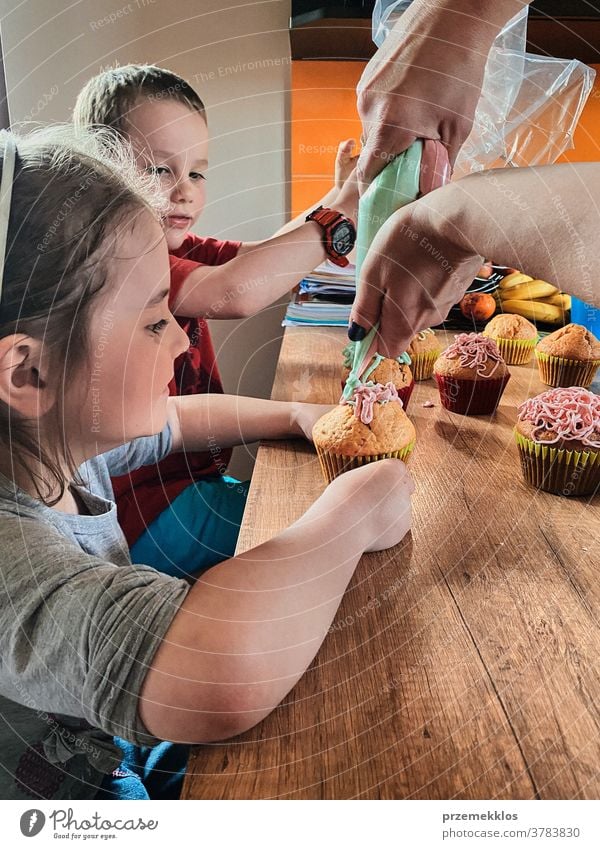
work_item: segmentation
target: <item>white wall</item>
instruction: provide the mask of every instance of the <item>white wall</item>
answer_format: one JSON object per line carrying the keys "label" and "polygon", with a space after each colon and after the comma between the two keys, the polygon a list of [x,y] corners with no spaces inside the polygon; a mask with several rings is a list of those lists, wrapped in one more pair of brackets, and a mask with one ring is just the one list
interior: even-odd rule
{"label": "white wall", "polygon": [[[31,120],[46,122],[69,120],[77,93],[85,81],[108,65],[147,61],[173,69],[192,83],[206,103],[212,140],[208,178],[208,205],[196,231],[201,234],[246,240],[266,238],[284,222],[287,207],[287,118],[290,65],[288,29],[291,0],[268,0],[242,3],[231,0],[87,0],[25,0],[17,5],[14,0],[0,0],[0,12],[9,107],[12,122]],[[282,304],[242,322],[211,322],[211,327],[226,391],[268,397],[280,344]],[[238,450],[232,471],[246,475],[252,466],[247,452]]]}

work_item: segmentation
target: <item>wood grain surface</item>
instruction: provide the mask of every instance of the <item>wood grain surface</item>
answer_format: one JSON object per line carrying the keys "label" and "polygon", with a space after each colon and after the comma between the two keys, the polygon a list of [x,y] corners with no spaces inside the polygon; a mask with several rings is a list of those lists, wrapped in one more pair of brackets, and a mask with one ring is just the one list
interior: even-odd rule
{"label": "wood grain surface", "polygon": [[[285,700],[265,721],[240,738],[193,749],[182,797],[190,799],[532,799],[598,798],[600,794],[600,696],[598,611],[600,599],[600,499],[568,499],[532,490],[522,480],[513,434],[517,403],[544,390],[533,366],[511,367],[511,378],[495,417],[463,417],[443,410],[433,380],[417,383],[408,411],[416,427],[418,443],[409,465],[417,486],[413,502],[413,531],[399,547],[362,558],[325,641],[309,670]],[[313,448],[304,442],[265,443],[260,447],[238,546],[242,552],[266,540],[297,519],[325,488]],[[330,328],[295,328],[286,330],[272,398],[326,403],[338,401],[344,331]]]}

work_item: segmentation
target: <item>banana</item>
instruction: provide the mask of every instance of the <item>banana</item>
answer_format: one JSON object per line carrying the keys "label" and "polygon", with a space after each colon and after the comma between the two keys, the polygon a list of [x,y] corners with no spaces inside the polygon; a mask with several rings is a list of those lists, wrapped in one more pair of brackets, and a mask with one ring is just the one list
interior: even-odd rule
{"label": "banana", "polygon": [[563,293],[559,293],[551,296],[537,299],[539,302],[557,306],[566,311],[571,309],[571,296]]}
{"label": "banana", "polygon": [[538,280],[532,280],[506,290],[501,290],[501,298],[504,300],[508,299],[515,300],[533,300],[544,297],[549,297],[559,293],[559,289],[546,281]]}
{"label": "banana", "polygon": [[499,285],[502,290],[511,288],[518,285],[532,281],[533,278],[521,272],[513,272],[505,277],[500,281]]}
{"label": "banana", "polygon": [[553,324],[561,325],[564,321],[564,312],[560,307],[536,301],[511,299],[502,301],[502,308],[504,312],[519,314],[528,319],[534,321],[541,321]]}

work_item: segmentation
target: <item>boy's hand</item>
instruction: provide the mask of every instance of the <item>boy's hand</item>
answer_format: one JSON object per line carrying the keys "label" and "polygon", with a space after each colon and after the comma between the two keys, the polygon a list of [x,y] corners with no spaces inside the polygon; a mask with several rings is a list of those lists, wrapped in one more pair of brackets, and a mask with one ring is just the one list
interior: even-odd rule
{"label": "boy's hand", "polygon": [[335,162],[335,189],[339,192],[350,175],[355,168],[359,157],[353,153],[356,143],[355,139],[348,139],[339,143],[338,149]]}
{"label": "boy's hand", "polygon": [[293,402],[291,413],[291,426],[293,435],[306,438],[310,442],[312,442],[312,432],[315,424],[321,416],[330,411],[336,405],[323,405],[298,402]]}

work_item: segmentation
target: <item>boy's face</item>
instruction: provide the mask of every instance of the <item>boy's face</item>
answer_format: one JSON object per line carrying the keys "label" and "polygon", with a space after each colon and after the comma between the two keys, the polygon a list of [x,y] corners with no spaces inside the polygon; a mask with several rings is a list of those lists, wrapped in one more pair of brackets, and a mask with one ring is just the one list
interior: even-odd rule
{"label": "boy's face", "polygon": [[174,251],[180,247],[186,234],[198,219],[205,205],[205,172],[208,166],[208,129],[203,117],[183,104],[166,98],[150,100],[145,98],[130,111],[125,127],[141,170],[152,170],[158,174],[170,205],[169,211],[162,221],[169,250]]}

